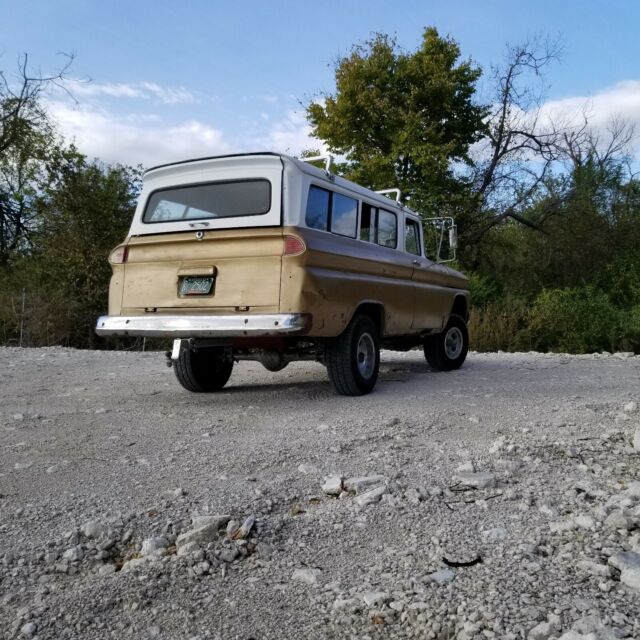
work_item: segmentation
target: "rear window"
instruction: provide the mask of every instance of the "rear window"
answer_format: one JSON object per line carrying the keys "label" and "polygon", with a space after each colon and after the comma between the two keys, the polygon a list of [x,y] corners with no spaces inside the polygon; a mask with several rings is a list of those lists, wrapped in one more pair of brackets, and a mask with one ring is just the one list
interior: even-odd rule
{"label": "rear window", "polygon": [[271,183],[264,179],[219,182],[178,187],[155,191],[149,197],[143,217],[145,223],[169,222],[183,220],[194,220],[259,215],[267,213],[271,207]]}

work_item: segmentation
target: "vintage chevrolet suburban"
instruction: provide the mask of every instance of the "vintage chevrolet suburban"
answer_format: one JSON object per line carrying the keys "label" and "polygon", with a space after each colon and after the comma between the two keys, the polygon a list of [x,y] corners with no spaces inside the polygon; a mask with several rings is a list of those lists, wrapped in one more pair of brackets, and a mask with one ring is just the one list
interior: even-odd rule
{"label": "vintage chevrolet suburban", "polygon": [[[97,334],[174,338],[170,362],[181,385],[191,392],[213,392],[226,385],[236,360],[257,360],[273,372],[296,360],[315,360],[323,363],[337,392],[348,396],[369,393],[377,382],[381,347],[403,351],[422,345],[428,364],[437,371],[460,368],[467,354],[469,294],[467,277],[425,254],[421,217],[393,199],[333,175],[329,159],[324,170],[302,160],[276,153],[256,153],[199,159],[155,167],[145,173],[139,202],[127,239],[110,254],[113,275],[110,283],[108,315],[97,319]],[[451,228],[451,243],[455,245],[455,228]],[[447,224],[438,219],[442,233]]]}

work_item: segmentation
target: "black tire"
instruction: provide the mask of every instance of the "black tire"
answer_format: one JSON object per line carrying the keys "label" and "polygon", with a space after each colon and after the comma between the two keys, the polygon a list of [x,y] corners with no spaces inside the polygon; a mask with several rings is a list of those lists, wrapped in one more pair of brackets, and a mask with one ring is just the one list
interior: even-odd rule
{"label": "black tire", "polygon": [[194,350],[184,350],[178,359],[173,362],[173,368],[178,382],[187,390],[193,392],[213,392],[222,389],[229,379],[233,368],[233,361],[226,358],[223,349],[211,347]]}
{"label": "black tire", "polygon": [[329,378],[337,392],[342,395],[353,396],[363,395],[372,391],[375,386],[378,376],[380,361],[380,356],[378,332],[374,323],[368,316],[360,315],[354,318],[344,332],[339,336],[328,341],[325,348],[325,357]]}
{"label": "black tire", "polygon": [[460,368],[466,359],[469,343],[469,337],[466,323],[461,316],[452,314],[445,328],[442,332],[427,337],[424,343],[424,353],[429,366],[436,371],[450,371]]}

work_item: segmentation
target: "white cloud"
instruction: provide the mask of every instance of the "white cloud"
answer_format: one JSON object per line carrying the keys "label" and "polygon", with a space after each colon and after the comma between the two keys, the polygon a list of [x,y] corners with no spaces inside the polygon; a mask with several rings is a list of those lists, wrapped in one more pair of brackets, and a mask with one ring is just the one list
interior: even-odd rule
{"label": "white cloud", "polygon": [[632,80],[618,83],[591,96],[575,96],[546,102],[543,106],[543,111],[550,116],[565,116],[570,123],[578,125],[586,114],[594,127],[606,127],[615,118],[620,118],[632,124],[640,125],[640,80]]}
{"label": "white cloud", "polygon": [[198,101],[196,97],[184,87],[163,87],[155,83],[146,81],[132,84],[122,83],[107,83],[79,82],[71,84],[67,87],[73,96],[106,96],[116,98],[145,99],[152,99],[164,104],[181,104],[194,103]]}
{"label": "white cloud", "polygon": [[[256,113],[256,120],[236,126],[241,130],[223,131],[208,122],[187,117],[169,122],[147,109],[139,109],[134,112],[117,114],[96,102],[101,97],[144,98],[148,106],[153,101],[168,103],[188,102],[192,94],[181,88],[164,88],[153,83],[142,82],[135,84],[83,84],[81,90],[73,92],[87,96],[87,103],[75,106],[65,99],[52,100],[48,104],[51,114],[59,124],[61,132],[66,140],[75,142],[81,152],[108,162],[118,162],[148,166],[189,158],[244,151],[270,150],[296,155],[307,149],[326,151],[326,147],[311,135],[311,127],[306,120],[304,111],[292,109],[280,114],[264,111]],[[591,96],[575,96],[546,102],[543,106],[543,115],[559,118],[567,125],[580,125],[586,112],[594,129],[605,132],[612,119],[619,118],[636,125],[640,134],[640,81],[626,81],[605,89]],[[640,140],[636,137],[634,152],[640,154]]]}
{"label": "white cloud", "polygon": [[134,165],[141,164],[147,167],[168,162],[203,156],[211,156],[229,152],[230,148],[221,131],[205,123],[195,120],[189,120],[175,124],[163,126],[156,116],[131,114],[124,116],[117,116],[107,110],[89,105],[74,107],[65,102],[48,102],[48,110],[60,127],[64,139],[75,143],[79,150],[91,158],[96,157],[108,163],[116,162]]}
{"label": "white cloud", "polygon": [[268,149],[293,155],[299,155],[303,150],[314,149],[319,149],[324,152],[326,148],[322,142],[314,138],[311,133],[311,127],[305,117],[304,113],[292,110],[287,112],[284,118],[279,121],[263,136],[258,139],[261,146]]}

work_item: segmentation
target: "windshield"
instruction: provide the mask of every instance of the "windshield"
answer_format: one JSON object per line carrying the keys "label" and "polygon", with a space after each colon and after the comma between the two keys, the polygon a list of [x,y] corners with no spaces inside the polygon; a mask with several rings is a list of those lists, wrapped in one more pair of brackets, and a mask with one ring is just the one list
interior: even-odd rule
{"label": "windshield", "polygon": [[149,197],[143,217],[143,222],[151,223],[218,218],[258,215],[266,214],[271,209],[271,183],[265,179],[241,180],[175,187],[155,191]]}

